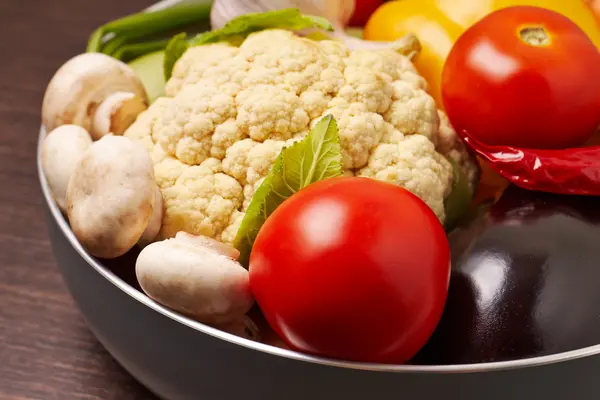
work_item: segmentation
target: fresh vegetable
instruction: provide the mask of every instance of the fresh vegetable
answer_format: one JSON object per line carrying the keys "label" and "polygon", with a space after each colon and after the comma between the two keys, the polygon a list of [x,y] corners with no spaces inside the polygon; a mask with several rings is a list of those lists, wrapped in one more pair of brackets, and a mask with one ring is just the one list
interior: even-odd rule
{"label": "fresh vegetable", "polygon": [[395,40],[410,32],[416,34],[423,48],[415,60],[416,67],[429,83],[429,89],[440,107],[442,107],[441,88],[441,78],[444,62],[454,43],[463,32],[476,22],[493,11],[510,6],[523,5],[543,7],[560,13],[571,19],[587,34],[595,45],[600,48],[600,26],[589,9],[582,0],[492,0],[483,2],[478,0],[397,0],[385,3],[374,13],[365,26],[364,38],[369,40],[386,41]]}
{"label": "fresh vegetable", "polygon": [[165,50],[163,58],[163,69],[164,81],[167,81],[171,78],[173,69],[175,64],[188,49],[189,48],[189,44],[187,40],[187,33],[181,33],[174,36],[169,42]]}
{"label": "fresh vegetable", "polygon": [[600,196],[600,146],[575,148],[563,150],[541,150],[517,148],[504,146],[489,146],[465,136],[465,141],[498,172],[504,177],[516,185],[526,189],[560,194],[585,195]]}
{"label": "fresh vegetable", "polygon": [[158,38],[156,36],[168,34],[174,30],[184,30],[194,25],[206,26],[209,18],[212,1],[206,0],[183,0],[176,4],[158,9],[153,8],[112,21],[96,29],[90,37],[87,48],[87,52],[101,52],[126,62],[150,53],[165,49],[168,42],[165,38]]}
{"label": "fresh vegetable", "polygon": [[519,359],[554,354],[596,345],[600,336],[600,321],[597,316],[600,305],[600,257],[598,251],[598,238],[600,234],[600,216],[599,199],[594,197],[556,195],[532,192],[511,186],[496,203],[467,225],[449,235],[452,258],[452,275],[446,308],[436,332],[412,363],[438,365],[489,362]]}
{"label": "fresh vegetable", "polygon": [[355,27],[361,27],[365,25],[370,17],[385,1],[383,0],[356,0],[354,10],[348,24]]}
{"label": "fresh vegetable", "polygon": [[188,40],[185,34],[181,34],[175,35],[168,45],[166,49],[164,68],[165,78],[168,80],[171,76],[172,70],[176,62],[190,46],[198,46],[230,40],[234,42],[244,38],[251,33],[267,29],[277,29],[298,30],[316,28],[327,30],[333,30],[332,26],[325,18],[300,14],[298,9],[291,8],[281,10],[269,11],[261,13],[250,13],[242,15],[229,21],[221,28],[202,33]]}
{"label": "fresh vegetable", "polygon": [[363,178],[341,177],[317,182],[299,191],[279,206],[265,222],[257,237],[251,254],[249,270],[251,290],[270,325],[293,349],[322,356],[368,362],[402,363],[410,359],[428,340],[440,318],[447,295],[450,270],[450,257],[448,244],[443,227],[429,207],[414,195],[398,186]]}
{"label": "fresh vegetable", "polygon": [[465,214],[465,210],[468,210],[473,200],[475,190],[469,184],[469,179],[461,168],[455,161],[451,160],[451,162],[453,169],[453,185],[449,196],[445,199],[444,204],[446,217],[445,220],[445,226],[448,231],[451,231]]}
{"label": "fresh vegetable", "polygon": [[157,51],[137,58],[129,63],[129,65],[139,77],[147,93],[149,102],[151,103],[161,96],[164,96],[165,85],[166,83],[163,72],[164,56],[164,51]]}
{"label": "fresh vegetable", "polygon": [[74,57],[61,66],[52,78],[45,92],[42,107],[42,119],[45,130],[49,132],[59,126],[66,124],[72,124],[81,126],[90,133],[93,139],[97,139],[109,133],[120,135],[124,132],[138,115],[147,108],[148,101],[146,92],[141,82],[133,70],[125,64],[111,57],[97,53],[86,53]]}
{"label": "fresh vegetable", "polygon": [[250,290],[248,271],[237,262],[235,249],[205,237],[191,235],[180,231],[174,238],[150,244],[141,251],[136,262],[136,276],[143,291],[152,299],[199,321],[213,325],[222,326],[228,325],[232,327],[243,321],[245,315],[255,302]]}
{"label": "fresh vegetable", "polygon": [[600,81],[594,78],[600,68],[600,52],[580,28],[567,18],[556,12],[537,7],[522,6],[505,8],[490,14],[465,31],[455,44],[447,58],[442,77],[442,93],[445,109],[454,128],[485,144],[529,148],[560,149],[582,145],[595,133],[600,124]]}
{"label": "fresh vegetable", "polygon": [[329,115],[321,119],[304,139],[282,150],[270,171],[256,191],[237,232],[233,245],[242,252],[240,260],[243,265],[247,265],[254,240],[266,220],[277,207],[288,198],[310,184],[318,181],[342,175],[341,159],[342,157],[337,125],[335,119]]}
{"label": "fresh vegetable", "polygon": [[61,211],[66,213],[67,209],[66,204],[67,189],[70,178],[75,170],[82,155],[92,144],[92,140],[88,132],[80,126],[74,125],[62,125],[47,134],[42,146],[41,159],[43,170],[53,197]]}
{"label": "fresh vegetable", "polygon": [[73,232],[81,244],[94,256],[108,259],[121,256],[137,244],[145,244],[153,240],[158,232],[162,218],[162,196],[154,178],[153,166],[149,154],[142,145],[125,137],[119,136],[107,135],[92,144],[81,156],[68,182],[66,197],[68,219]]}
{"label": "fresh vegetable", "polygon": [[221,29],[229,22],[241,16],[263,13],[273,11],[289,9],[296,9],[300,12],[308,14],[320,16],[331,22],[334,26],[346,26],[354,11],[355,5],[355,0],[330,0],[326,1],[318,0],[256,0],[252,1],[242,0],[214,0],[211,12],[211,25],[213,29]]}
{"label": "fresh vegetable", "polygon": [[[311,26],[304,30],[310,32],[306,35],[314,39],[333,39],[341,41],[352,50],[381,48],[391,49],[412,56],[420,50],[420,44],[416,37],[410,32],[394,41],[382,43],[367,41],[347,33],[346,28],[353,13],[355,0],[334,0],[330,1],[312,0],[297,1],[293,0],[266,0],[256,1],[234,0],[216,0],[211,14],[211,24],[214,29],[220,30],[232,21],[238,18],[245,19],[264,14],[270,14],[276,17],[280,13],[288,15],[299,12],[321,16],[331,23],[324,32],[321,26]],[[276,24],[272,27],[286,28],[275,19]],[[297,30],[296,28],[287,28]]]}
{"label": "fresh vegetable", "polygon": [[165,201],[164,215],[159,239],[170,238],[180,231],[206,236],[231,244],[257,189],[270,171],[282,149],[302,140],[324,116],[332,115],[337,122],[342,153],[343,174],[369,177],[405,187],[425,201],[442,221],[446,219],[445,201],[452,192],[454,174],[451,159],[462,169],[470,190],[474,189],[478,178],[478,167],[443,114],[438,112],[434,101],[423,89],[424,82],[406,56],[390,50],[350,50],[342,43],[328,40],[312,41],[285,30],[269,29],[252,33],[238,47],[227,43],[190,47],[177,62],[166,88],[166,97],[158,98],[128,129],[124,136],[142,143],[152,155],[156,177]]}

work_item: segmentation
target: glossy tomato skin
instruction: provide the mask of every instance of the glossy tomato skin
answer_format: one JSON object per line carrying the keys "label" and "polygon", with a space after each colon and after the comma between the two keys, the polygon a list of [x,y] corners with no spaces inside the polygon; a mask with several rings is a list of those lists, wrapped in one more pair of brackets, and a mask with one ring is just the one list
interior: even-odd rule
{"label": "glossy tomato skin", "polygon": [[289,347],[307,353],[339,359],[368,362],[402,363],[410,359],[428,340],[440,319],[447,295],[450,269],[449,246],[442,226],[428,206],[411,193],[397,186],[365,178],[341,177],[318,182],[300,191],[288,199],[269,217],[257,236],[251,255],[249,268],[251,289],[270,326],[280,335]]}
{"label": "glossy tomato skin", "polygon": [[[452,123],[457,130],[464,130],[475,139],[490,145],[507,145],[526,148],[566,148],[579,146],[593,134],[600,124],[600,79],[596,79],[600,66],[600,53],[583,31],[567,18],[555,12],[541,8],[521,6],[502,9],[487,16],[467,30],[455,43],[445,63],[442,76],[442,95],[445,108]],[[523,40],[520,33],[526,27],[542,27],[548,35],[549,42],[542,46],[530,45]]]}

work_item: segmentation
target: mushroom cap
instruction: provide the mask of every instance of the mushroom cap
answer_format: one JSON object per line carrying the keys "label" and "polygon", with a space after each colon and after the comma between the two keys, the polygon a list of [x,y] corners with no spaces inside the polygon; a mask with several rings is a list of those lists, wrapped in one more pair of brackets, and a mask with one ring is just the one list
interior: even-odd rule
{"label": "mushroom cap", "polygon": [[59,68],[49,83],[44,96],[42,107],[42,122],[48,132],[63,124],[72,124],[79,125],[91,132],[92,119],[98,106],[108,97],[117,92],[128,92],[133,93],[148,104],[148,99],[142,82],[133,70],[125,63],[101,53],[85,53],[73,57]]}
{"label": "mushroom cap", "polygon": [[254,302],[250,289],[248,272],[236,261],[215,251],[212,248],[196,244],[191,241],[177,237],[150,244],[141,251],[136,262],[136,276],[143,291],[152,299],[165,306],[205,323],[218,326],[225,325],[238,321],[249,311]]}
{"label": "mushroom cap", "polygon": [[80,126],[74,125],[62,125],[47,134],[42,145],[41,161],[43,170],[51,192],[57,204],[62,211],[66,213],[66,205],[67,189],[70,178],[76,168],[78,162],[83,154],[92,144],[92,140],[88,132]]}
{"label": "mushroom cap", "polygon": [[234,260],[238,260],[240,254],[239,250],[228,244],[220,242],[212,238],[205,236],[199,235],[195,235],[182,231],[176,232],[175,238],[185,241],[187,241],[191,244],[198,246],[202,246],[214,251],[222,255],[230,258]]}
{"label": "mushroom cap", "polygon": [[156,184],[153,206],[153,212],[147,226],[137,244],[143,247],[149,244],[157,237],[159,232],[162,225],[162,221],[164,210],[164,204],[160,188]]}
{"label": "mushroom cap", "polygon": [[156,185],[152,161],[146,149],[140,144],[126,137],[107,135],[92,144],[81,158],[69,182],[67,193],[67,211],[72,230],[80,242],[92,255],[102,258],[114,258],[124,254],[137,243],[150,221],[155,203]]}

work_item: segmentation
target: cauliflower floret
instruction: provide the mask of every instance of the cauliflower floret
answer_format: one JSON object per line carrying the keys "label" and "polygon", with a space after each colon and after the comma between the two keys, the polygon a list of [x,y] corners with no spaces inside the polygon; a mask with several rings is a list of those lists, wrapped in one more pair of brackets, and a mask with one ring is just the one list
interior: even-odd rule
{"label": "cauliflower floret", "polygon": [[304,92],[300,95],[300,99],[305,110],[310,118],[314,120],[320,116],[327,108],[329,104],[333,97],[324,92],[316,90],[311,90]]}
{"label": "cauliflower floret", "polygon": [[249,154],[251,149],[260,143],[254,141],[251,139],[245,139],[235,143],[227,149],[225,157],[223,161],[223,168],[224,172],[233,177],[243,185],[247,183],[246,177],[249,166]]}
{"label": "cauliflower floret", "polygon": [[237,111],[234,98],[228,94],[220,92],[217,87],[199,84],[185,86],[169,105],[163,108],[155,122],[152,134],[153,140],[158,143],[171,155],[190,165],[197,165],[210,156],[213,145],[213,135],[215,128],[229,119],[236,117]]}
{"label": "cauliflower floret", "polygon": [[267,175],[277,157],[286,144],[286,142],[272,140],[268,140],[255,146],[248,152],[249,166],[247,173],[246,180],[249,184],[254,184],[259,180]]}
{"label": "cauliflower floret", "polygon": [[[163,195],[164,207],[163,223],[159,234],[161,238],[171,238],[179,231],[208,236],[213,238],[218,237],[229,224],[231,215],[242,206],[243,198],[243,189],[239,182],[224,173],[214,173],[214,164],[207,166],[179,166],[179,175],[171,185],[165,183],[164,175],[157,179],[160,188]],[[170,165],[162,165],[167,161],[165,160],[154,167],[158,174],[162,175],[163,171],[170,171]]]}
{"label": "cauliflower floret", "polygon": [[238,231],[241,224],[246,213],[237,210],[233,212],[230,218],[229,225],[225,228],[221,234],[220,241],[227,244],[233,244]]}
{"label": "cauliflower floret", "polygon": [[411,83],[417,88],[427,90],[427,84],[424,78],[419,75],[415,67],[408,59],[397,52],[390,49],[383,49],[377,52],[370,50],[356,50],[351,52],[346,61],[346,65],[361,68],[365,68],[382,75],[390,82],[399,80]]}
{"label": "cauliflower floret", "polygon": [[469,187],[473,193],[476,189],[476,185],[479,180],[480,172],[479,167],[475,159],[469,153],[464,143],[460,139],[451,125],[447,115],[442,111],[438,111],[440,122],[440,128],[438,134],[438,143],[437,150],[446,157],[454,161],[463,171],[468,180]]}
{"label": "cauliflower floret", "polygon": [[389,109],[384,115],[385,120],[390,123],[405,135],[419,134],[424,136],[436,143],[440,123],[437,108],[434,99],[422,89],[415,88],[411,83],[399,80],[393,83],[394,92],[393,97],[394,101]]}
{"label": "cauliflower floret", "polygon": [[245,133],[239,129],[235,119],[230,119],[216,127],[211,139],[212,145],[210,152],[211,156],[222,160],[225,157],[227,149],[229,148],[246,137]]}
{"label": "cauliflower floret", "polygon": [[478,177],[477,165],[427,91],[427,85],[409,59],[391,50],[350,50],[341,42],[328,40],[316,41],[300,37],[288,31],[272,29],[251,34],[238,47],[228,44],[215,44],[189,48],[177,62],[166,88],[167,97],[158,98],[130,127],[124,135],[142,143],[148,150],[155,167],[155,176],[164,198],[164,215],[160,238],[172,237],[179,230],[208,236],[231,244],[253,196],[269,172],[282,149],[305,137],[308,131],[325,115],[332,114],[338,121],[344,176],[364,176],[391,182],[407,188],[421,198],[444,220],[444,201],[452,187],[452,160],[465,171],[473,188]]}
{"label": "cauliflower floret", "polygon": [[219,75],[214,69],[219,69],[220,75],[228,81],[234,81],[230,78],[236,73],[227,73],[226,69],[222,67],[223,64],[230,61],[239,52],[238,48],[224,44],[212,44],[210,45],[193,47],[187,50],[174,66],[171,79],[167,83],[165,91],[168,96],[173,97],[177,95],[183,86],[199,82],[205,75]]}
{"label": "cauliflower floret", "polygon": [[368,69],[364,68],[350,67],[350,66],[345,69],[344,76],[347,82],[340,90],[337,97],[344,100],[348,103],[361,103],[366,105],[367,111],[381,113],[385,112],[390,106],[394,90],[391,84],[382,75],[374,73]]}
{"label": "cauliflower floret", "polygon": [[127,131],[126,134],[130,139],[138,141],[150,152],[152,152],[155,146],[152,134],[155,122],[170,105],[172,99],[164,97],[160,97],[153,102],[152,107],[142,112],[130,126]]}
{"label": "cauliflower floret", "polygon": [[[342,165],[344,169],[355,169],[363,167],[367,162],[370,152],[380,141],[384,131],[383,127],[384,123],[383,117],[379,114],[367,111],[367,106],[363,103],[355,103],[349,104],[339,98],[332,102],[334,108],[325,111],[324,115],[332,114],[337,121],[339,132],[340,142],[342,149]],[[314,120],[315,125],[319,120]]]}
{"label": "cauliflower floret", "polygon": [[433,144],[425,136],[415,135],[405,137],[405,139],[395,144],[382,144],[378,145],[369,159],[368,166],[358,171],[357,176],[368,177],[402,186],[423,200],[434,212],[441,222],[445,220],[444,200],[452,188],[453,174],[452,166],[441,154],[437,153]]}
{"label": "cauliflower floret", "polygon": [[325,82],[322,76],[323,72],[329,69],[343,70],[343,63],[340,57],[326,55],[323,48],[319,43],[309,39],[301,38],[288,31],[274,30],[267,30],[251,34],[240,47],[240,55],[246,59],[252,60],[252,65],[243,83],[244,88],[258,84],[269,84],[284,85],[297,94],[301,93],[314,84],[321,84]]}
{"label": "cauliflower floret", "polygon": [[306,129],[310,121],[309,117],[302,107],[300,99],[292,92],[281,87],[261,84],[244,90],[238,94],[236,101],[238,105],[237,125],[240,130],[254,140],[262,142],[268,138],[286,140],[290,138],[295,134]]}

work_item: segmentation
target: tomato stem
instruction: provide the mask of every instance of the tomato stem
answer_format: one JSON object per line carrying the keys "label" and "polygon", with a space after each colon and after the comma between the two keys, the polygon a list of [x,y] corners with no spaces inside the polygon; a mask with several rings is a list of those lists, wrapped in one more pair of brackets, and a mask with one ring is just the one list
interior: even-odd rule
{"label": "tomato stem", "polygon": [[529,45],[539,47],[544,47],[550,45],[550,38],[545,28],[541,26],[535,26],[531,27],[527,27],[520,29],[519,34],[522,41]]}

